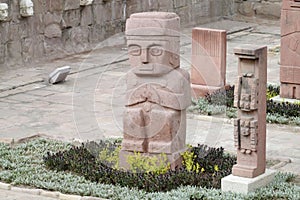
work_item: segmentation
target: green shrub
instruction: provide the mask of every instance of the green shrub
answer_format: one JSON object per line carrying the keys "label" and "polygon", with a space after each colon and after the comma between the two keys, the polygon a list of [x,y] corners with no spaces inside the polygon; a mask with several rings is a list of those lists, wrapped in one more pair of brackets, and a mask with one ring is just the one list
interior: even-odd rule
{"label": "green shrub", "polygon": [[275,102],[272,100],[268,100],[267,103],[267,113],[272,114],[277,114],[282,116],[295,117],[299,117],[300,115],[300,105],[298,104],[294,104],[287,102],[283,102],[279,103]]}

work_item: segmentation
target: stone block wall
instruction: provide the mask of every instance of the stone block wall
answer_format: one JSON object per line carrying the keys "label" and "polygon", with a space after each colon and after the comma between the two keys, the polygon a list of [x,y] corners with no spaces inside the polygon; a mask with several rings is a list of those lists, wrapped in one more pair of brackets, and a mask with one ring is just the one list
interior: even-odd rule
{"label": "stone block wall", "polygon": [[94,0],[93,5],[84,6],[80,6],[80,0],[33,0],[34,6],[34,15],[31,17],[21,17],[19,11],[19,0],[1,0],[1,3],[7,3],[9,8],[9,18],[5,21],[0,21],[0,66],[17,66],[30,63],[33,61],[58,58],[68,55],[91,50],[97,43],[114,34],[123,30],[124,22],[122,18],[122,0],[116,0],[107,1],[103,0]]}
{"label": "stone block wall", "polygon": [[243,17],[254,20],[257,19],[272,19],[279,20],[280,18],[282,0],[234,0],[235,3],[234,6],[235,11],[234,11],[238,18]]}
{"label": "stone block wall", "polygon": [[[279,5],[279,0],[244,1],[234,0],[94,0],[92,5],[84,6],[80,6],[80,0],[32,0],[34,4],[34,15],[30,17],[22,17],[19,12],[19,0],[0,0],[1,3],[7,3],[9,8],[9,18],[5,21],[0,21],[0,68],[4,66],[17,66],[29,64],[35,61],[40,61],[54,59],[74,54],[92,50],[100,42],[117,33],[124,31],[125,20],[133,13],[148,11],[166,11],[175,12],[181,17],[181,25],[184,27],[218,20],[225,16],[233,16],[238,10],[241,14],[254,15],[248,4],[258,5],[275,3]],[[273,14],[268,8],[267,11],[256,9],[257,14],[269,12]]]}

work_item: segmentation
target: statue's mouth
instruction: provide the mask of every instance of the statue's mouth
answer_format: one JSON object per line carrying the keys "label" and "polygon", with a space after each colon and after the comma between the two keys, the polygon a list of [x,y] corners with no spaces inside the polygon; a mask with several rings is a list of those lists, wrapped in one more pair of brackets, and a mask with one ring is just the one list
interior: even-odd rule
{"label": "statue's mouth", "polygon": [[138,67],[139,72],[140,71],[153,71],[154,70],[154,66],[152,65],[144,65],[140,67]]}

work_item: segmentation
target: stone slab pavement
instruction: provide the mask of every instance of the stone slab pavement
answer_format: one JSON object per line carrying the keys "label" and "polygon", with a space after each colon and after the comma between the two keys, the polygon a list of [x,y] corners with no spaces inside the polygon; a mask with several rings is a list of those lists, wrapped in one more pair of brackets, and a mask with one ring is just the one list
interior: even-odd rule
{"label": "stone slab pavement", "polygon": [[[30,66],[20,66],[16,68],[0,68],[0,140],[7,140],[23,138],[39,134],[62,140],[99,140],[105,138],[122,137],[122,115],[124,102],[125,76],[130,69],[128,60],[124,34],[120,33],[99,44],[97,50],[43,63],[34,63]],[[268,82],[279,84],[279,55],[278,48],[280,44],[280,30],[278,23],[265,25],[225,20],[223,21],[201,25],[201,27],[224,29],[228,31],[227,64],[227,83],[233,84],[237,74],[237,59],[233,54],[233,48],[243,44],[267,45],[269,49],[268,54]],[[279,170],[300,174],[300,127],[268,124],[267,129],[267,157],[284,161],[283,165],[279,166]],[[191,144],[203,143],[212,146],[222,146],[228,151],[234,152],[233,141],[233,128],[232,121],[219,117],[203,116],[188,114],[187,142]],[[191,28],[183,28],[181,36],[181,67],[190,71],[191,45]],[[56,68],[67,65],[71,66],[71,73],[67,78],[66,82],[54,85],[46,84],[47,75]],[[17,199],[25,199],[15,194],[0,190],[0,197],[5,195]]]}

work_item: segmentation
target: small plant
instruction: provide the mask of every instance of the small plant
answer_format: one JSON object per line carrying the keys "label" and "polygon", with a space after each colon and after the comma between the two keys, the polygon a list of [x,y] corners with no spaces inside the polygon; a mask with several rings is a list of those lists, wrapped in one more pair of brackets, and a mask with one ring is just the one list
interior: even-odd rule
{"label": "small plant", "polygon": [[278,85],[268,84],[267,87],[267,100],[269,100],[274,97],[279,95],[280,91],[280,86]]}
{"label": "small plant", "polygon": [[99,156],[99,160],[100,160],[105,164],[115,169],[119,169],[120,168],[119,163],[119,154],[121,149],[121,145],[119,145],[112,149],[110,149],[106,148],[101,151],[100,150]]}
{"label": "small plant", "polygon": [[127,158],[127,162],[129,165],[130,172],[137,173],[147,172],[146,173],[152,172],[156,174],[165,174],[170,168],[170,164],[168,161],[166,154],[160,154],[153,156],[146,156],[139,152],[134,152],[133,155],[128,155]]}
{"label": "small plant", "polygon": [[232,118],[237,118],[237,109],[236,108],[228,107],[227,106],[226,112],[226,116],[231,119]]}
{"label": "small plant", "polygon": [[201,167],[200,167],[199,163],[195,163],[194,160],[196,157],[196,156],[193,151],[191,151],[190,149],[186,151],[181,155],[183,156],[183,160],[182,163],[185,168],[190,172],[193,171],[197,173],[201,172],[202,171],[204,171],[204,169],[203,167],[201,171]]}

